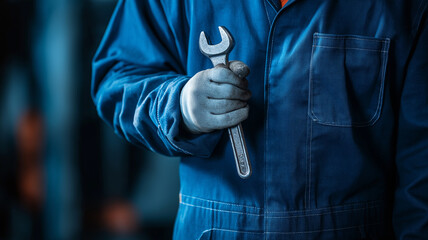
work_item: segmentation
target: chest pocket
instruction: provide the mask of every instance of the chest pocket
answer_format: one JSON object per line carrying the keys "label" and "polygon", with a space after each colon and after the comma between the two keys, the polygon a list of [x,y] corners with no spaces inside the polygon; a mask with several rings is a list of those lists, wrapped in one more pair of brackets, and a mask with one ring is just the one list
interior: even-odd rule
{"label": "chest pocket", "polygon": [[316,33],[313,36],[313,43],[310,67],[309,114],[313,121],[326,125],[345,127],[356,127],[371,126],[379,119],[382,107],[387,59],[390,40],[369,37],[345,35],[339,35]]}

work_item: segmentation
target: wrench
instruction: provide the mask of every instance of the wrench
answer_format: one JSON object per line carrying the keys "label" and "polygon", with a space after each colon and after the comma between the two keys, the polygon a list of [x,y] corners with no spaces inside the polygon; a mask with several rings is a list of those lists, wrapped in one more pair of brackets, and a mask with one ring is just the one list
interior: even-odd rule
{"label": "wrench", "polygon": [[[214,66],[221,64],[228,65],[228,55],[234,46],[234,41],[231,35],[225,27],[219,26],[219,29],[222,41],[215,45],[211,45],[203,30],[201,33],[199,40],[199,47],[202,54],[206,56],[210,59]],[[246,179],[251,175],[252,171],[247,149],[241,124],[234,127],[228,128],[228,131],[233,151],[238,174],[241,178]]]}

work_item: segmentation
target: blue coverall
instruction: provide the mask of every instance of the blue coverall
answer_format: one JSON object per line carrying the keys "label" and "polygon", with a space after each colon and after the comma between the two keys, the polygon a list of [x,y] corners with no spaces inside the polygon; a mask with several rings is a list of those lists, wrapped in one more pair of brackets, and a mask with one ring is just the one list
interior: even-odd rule
{"label": "blue coverall", "polygon": [[[163,154],[182,157],[180,164],[181,192],[174,233],[174,239],[343,239],[428,239],[428,0],[290,0],[282,9],[276,0],[120,0],[93,62],[92,96],[100,116],[130,142]],[[188,134],[183,127],[179,102],[181,89],[195,73],[212,67],[210,60],[200,53],[198,43],[200,31],[205,31],[215,44],[220,41],[217,26],[226,26],[234,37],[236,44],[229,59],[244,61],[252,69],[248,79],[251,92],[250,115],[243,125],[254,174],[247,180],[238,178],[227,130],[197,135]]]}

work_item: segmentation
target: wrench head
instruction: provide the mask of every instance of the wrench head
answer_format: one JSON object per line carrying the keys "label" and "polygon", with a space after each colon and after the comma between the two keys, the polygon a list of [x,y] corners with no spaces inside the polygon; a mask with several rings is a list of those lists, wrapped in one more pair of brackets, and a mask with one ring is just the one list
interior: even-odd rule
{"label": "wrench head", "polygon": [[200,50],[205,56],[210,57],[221,55],[226,55],[231,51],[234,46],[234,41],[231,35],[228,30],[224,27],[222,26],[218,26],[219,30],[222,41],[220,43],[213,45],[211,45],[209,40],[205,34],[204,31],[201,32],[199,40],[199,46]]}

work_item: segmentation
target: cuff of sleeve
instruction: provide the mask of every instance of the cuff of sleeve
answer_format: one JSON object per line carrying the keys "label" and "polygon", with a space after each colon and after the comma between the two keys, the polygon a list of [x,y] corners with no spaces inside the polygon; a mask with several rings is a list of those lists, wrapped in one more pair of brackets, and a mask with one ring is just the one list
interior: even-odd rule
{"label": "cuff of sleeve", "polygon": [[224,131],[217,131],[209,133],[199,134],[194,134],[190,133],[185,130],[180,108],[180,94],[182,89],[190,78],[187,76],[183,76],[172,81],[164,85],[162,90],[158,98],[156,116],[157,116],[158,132],[159,135],[170,148],[188,155],[209,158],[220,139]]}

